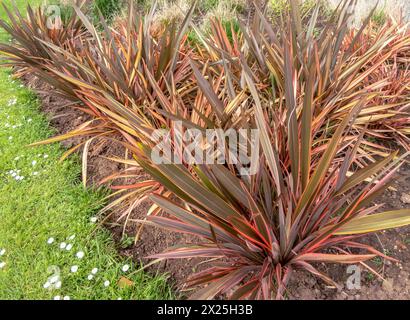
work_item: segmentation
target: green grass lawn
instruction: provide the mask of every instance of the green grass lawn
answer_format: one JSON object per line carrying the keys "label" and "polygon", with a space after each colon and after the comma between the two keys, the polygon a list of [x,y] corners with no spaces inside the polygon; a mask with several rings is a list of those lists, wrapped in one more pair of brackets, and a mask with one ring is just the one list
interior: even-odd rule
{"label": "green grass lawn", "polygon": [[[7,70],[0,69],[0,269],[0,299],[68,299],[167,299],[173,297],[163,276],[151,277],[141,271],[135,272],[138,266],[118,258],[109,232],[97,226],[92,219],[102,205],[103,191],[84,190],[79,180],[80,168],[79,160],[74,158],[59,165],[58,160],[64,151],[59,144],[31,148],[26,145],[46,138],[53,134],[45,117],[39,112],[39,103],[34,94],[13,79]],[[133,285],[122,286],[118,283],[122,276],[132,281]],[[6,35],[0,31],[0,41],[7,41]],[[22,8],[28,1],[16,1],[17,5]],[[123,271],[123,265],[130,265],[129,271]],[[85,255],[81,260],[77,255],[80,251]],[[0,9],[0,16],[4,19],[4,10]]]}

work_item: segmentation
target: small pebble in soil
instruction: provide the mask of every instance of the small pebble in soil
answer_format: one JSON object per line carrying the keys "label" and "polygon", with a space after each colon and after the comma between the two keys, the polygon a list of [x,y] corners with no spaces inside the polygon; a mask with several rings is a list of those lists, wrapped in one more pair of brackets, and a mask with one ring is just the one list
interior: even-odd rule
{"label": "small pebble in soil", "polygon": [[410,194],[403,193],[401,196],[401,198],[400,198],[402,202],[406,204],[410,204]]}
{"label": "small pebble in soil", "polygon": [[393,281],[391,280],[384,280],[382,285],[383,289],[390,293],[393,291]]}

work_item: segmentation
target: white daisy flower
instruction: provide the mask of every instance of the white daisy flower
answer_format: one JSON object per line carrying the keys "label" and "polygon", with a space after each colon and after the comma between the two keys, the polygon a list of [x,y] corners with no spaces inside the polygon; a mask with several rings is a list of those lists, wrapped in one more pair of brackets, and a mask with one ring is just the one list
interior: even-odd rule
{"label": "white daisy flower", "polygon": [[15,173],[14,171],[11,175],[13,176],[11,177],[16,177],[17,175],[16,171]]}
{"label": "white daisy flower", "polygon": [[53,298],[55,300],[61,300],[61,296],[58,295]]}
{"label": "white daisy flower", "polygon": [[15,98],[11,99],[8,101],[8,106],[11,106],[16,104],[17,103],[17,99]]}
{"label": "white daisy flower", "polygon": [[52,284],[48,281],[45,283],[44,283],[43,287],[44,289],[48,289],[51,285]]}
{"label": "white daisy flower", "polygon": [[120,297],[118,298],[116,299],[118,300],[122,300],[122,298]]}
{"label": "white daisy flower", "polygon": [[45,159],[49,157],[49,155],[45,154],[44,157]]}
{"label": "white daisy flower", "polygon": [[76,236],[75,235],[71,235],[68,239],[70,240],[74,240]]}
{"label": "white daisy flower", "polygon": [[62,242],[60,245],[60,249],[65,249],[67,245],[65,242]]}
{"label": "white daisy flower", "polygon": [[37,161],[35,160],[32,161],[32,166],[35,166],[37,163]]}
{"label": "white daisy flower", "polygon": [[59,275],[54,275],[56,276],[52,276],[48,281],[49,282],[52,284],[54,284],[58,283],[60,278]]}
{"label": "white daisy flower", "polygon": [[97,275],[98,269],[99,268],[93,268],[91,272],[91,273],[95,275],[96,273]]}
{"label": "white daisy flower", "polygon": [[76,273],[78,271],[79,267],[76,265],[75,265],[71,267],[70,270],[72,273]]}
{"label": "white daisy flower", "polygon": [[14,138],[11,136],[9,136],[8,139],[11,140]]}
{"label": "white daisy flower", "polygon": [[72,244],[68,244],[65,249],[68,251],[70,251],[72,249],[73,245]]}
{"label": "white daisy flower", "polygon": [[130,268],[131,267],[127,264],[126,263],[123,267],[122,265],[122,270],[123,272],[127,272]]}
{"label": "white daisy flower", "polygon": [[47,242],[49,244],[51,244],[56,240],[52,237],[48,239]]}
{"label": "white daisy flower", "polygon": [[64,296],[63,300],[70,300],[70,297],[68,296]]}
{"label": "white daisy flower", "polygon": [[33,172],[32,175],[37,176],[38,174],[38,172]]}
{"label": "white daisy flower", "polygon": [[19,179],[21,181],[25,179],[25,177],[24,176],[20,176]]}
{"label": "white daisy flower", "polygon": [[0,256],[3,256],[6,252],[6,250],[5,249],[1,249],[0,252]]}
{"label": "white daisy flower", "polygon": [[32,119],[30,118],[26,121],[28,122],[32,122]]}
{"label": "white daisy flower", "polygon": [[84,256],[85,255],[83,251],[80,251],[76,253],[76,257],[79,259],[82,259]]}
{"label": "white daisy flower", "polygon": [[90,275],[88,275],[87,279],[91,281],[94,277],[91,273]]}
{"label": "white daisy flower", "polygon": [[0,262],[0,269],[3,269],[5,267],[6,263],[4,262]]}
{"label": "white daisy flower", "polygon": [[14,161],[17,161],[21,158],[18,156],[14,158]]}
{"label": "white daisy flower", "polygon": [[104,283],[104,286],[107,287],[110,285],[110,281],[106,280]]}
{"label": "white daisy flower", "polygon": [[91,223],[96,223],[97,221],[97,217],[91,217],[90,220]]}
{"label": "white daisy flower", "polygon": [[59,281],[55,284],[55,288],[58,289],[60,289],[62,285],[62,283],[63,282]]}

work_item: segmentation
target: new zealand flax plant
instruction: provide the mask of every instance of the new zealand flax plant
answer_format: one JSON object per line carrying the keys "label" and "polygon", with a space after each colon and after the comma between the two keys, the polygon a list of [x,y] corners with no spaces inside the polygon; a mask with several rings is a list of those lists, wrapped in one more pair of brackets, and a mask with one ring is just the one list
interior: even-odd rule
{"label": "new zealand flax plant", "polygon": [[[353,48],[359,56],[364,53],[372,43],[376,42],[386,34],[390,33],[392,38],[368,64],[368,68],[378,63],[379,58],[390,54],[379,67],[373,69],[363,81],[364,85],[377,84],[380,94],[376,96],[367,109],[363,111],[357,122],[358,127],[363,128],[367,125],[366,135],[380,141],[386,141],[390,140],[399,144],[408,151],[410,147],[410,69],[410,31],[409,24],[404,23],[402,19],[396,21],[389,17],[381,27],[370,22],[360,35],[358,41],[352,41],[356,37],[353,31],[349,32],[343,45],[349,48],[353,43]],[[383,150],[383,145],[379,143],[371,145],[369,144],[366,149],[366,153],[381,154],[386,151]],[[336,112],[334,116],[339,116]],[[366,71],[366,68],[360,71]]]}
{"label": "new zealand flax plant", "polygon": [[[239,66],[243,89],[239,93],[228,89],[215,92],[224,79],[217,76],[213,78],[207,67],[201,73],[193,62],[192,67],[200,89],[199,96],[204,95],[208,103],[194,104],[192,114],[188,119],[174,114],[174,118],[183,121],[187,128],[203,129],[228,126],[237,129],[246,127],[259,129],[261,149],[258,160],[259,167],[255,175],[241,176],[235,166],[216,164],[158,164],[152,160],[152,152],[158,142],[147,137],[143,130],[139,135],[140,144],[129,136],[128,147],[141,167],[164,187],[149,197],[166,215],[149,215],[149,223],[175,231],[194,235],[202,241],[173,248],[152,257],[159,259],[182,259],[200,257],[212,260],[212,266],[192,276],[187,283],[190,288],[199,288],[191,295],[192,299],[211,299],[222,294],[233,299],[262,299],[283,298],[287,284],[294,269],[303,269],[319,277],[333,286],[338,287],[337,283],[315,267],[315,263],[362,263],[377,256],[392,260],[371,246],[361,243],[360,238],[369,233],[410,224],[410,209],[381,212],[381,205],[372,205],[372,201],[391,185],[391,179],[400,167],[406,154],[400,157],[395,152],[368,165],[365,161],[356,162],[364,156],[360,152],[365,132],[354,127],[358,118],[376,93],[368,90],[353,91],[350,87],[356,76],[352,74],[347,84],[323,101],[317,91],[323,89],[319,84],[322,79],[318,54],[319,41],[312,38],[307,51],[294,39],[295,15],[290,15],[286,21],[287,36],[280,44],[283,60],[282,90],[272,87],[276,98],[271,101],[265,84],[257,83],[258,78],[244,59],[240,57]],[[345,115],[333,122],[328,132],[315,124],[323,115],[315,109],[332,110],[338,108],[348,109]],[[177,98],[162,96],[162,104],[175,105]],[[330,87],[341,76],[337,73],[328,79]],[[229,62],[225,60],[220,63],[227,71]],[[302,64],[299,59],[302,55],[307,60]],[[351,139],[351,132],[356,132],[355,138]]]}
{"label": "new zealand flax plant", "polygon": [[[316,101],[314,125],[326,130],[335,119],[341,119],[352,109],[353,105],[343,102],[344,108],[337,104],[330,108],[328,102],[335,97],[334,92],[341,90],[345,93],[342,99],[350,100],[363,92],[377,92],[381,93],[367,103],[356,120],[353,129],[365,131],[363,146],[359,147],[359,152],[367,155],[368,160],[373,161],[375,155],[386,156],[388,150],[382,141],[388,139],[395,139],[408,150],[409,113],[408,76],[410,35],[408,26],[401,21],[388,20],[382,27],[376,28],[371,19],[375,10],[372,10],[360,29],[349,27],[349,20],[356,1],[342,1],[337,9],[328,17],[327,22],[318,24],[321,3],[313,7],[308,19],[302,17],[296,0],[289,8],[295,26],[285,31],[285,27],[279,18],[272,23],[262,14],[263,10],[256,6],[254,19],[248,28],[240,21],[241,33],[231,32],[232,40],[228,40],[228,33],[221,23],[213,20],[211,35],[207,37],[199,34],[198,38],[202,41],[202,55],[209,58],[219,74],[226,72],[229,88],[241,81],[240,74],[241,67],[240,56],[244,56],[255,77],[271,92],[271,83],[276,91],[284,91],[285,72],[283,44],[283,35],[292,32],[292,40],[299,50],[293,57],[298,63],[294,64],[301,81],[308,81],[308,58],[314,54],[317,58],[317,74],[315,95]],[[355,139],[356,133],[352,130],[350,138]],[[242,47],[248,48],[241,52]],[[372,141],[376,138],[381,141]]]}
{"label": "new zealand flax plant", "polygon": [[[126,57],[129,50],[109,50],[110,37],[102,37],[94,31],[92,25],[85,23],[97,46],[97,54],[88,55],[89,67],[81,68],[78,58],[51,44],[49,48],[69,62],[62,67],[48,65],[48,70],[75,88],[75,93],[96,119],[70,134],[98,136],[102,134],[124,146],[134,159],[117,160],[144,171],[152,177],[127,188],[134,192],[133,205],[148,197],[155,203],[149,211],[148,222],[175,231],[193,234],[201,241],[168,250],[155,256],[159,259],[200,257],[213,259],[212,267],[194,275],[187,281],[190,288],[200,287],[191,298],[213,298],[220,294],[231,298],[282,299],[293,270],[301,267],[337,287],[330,278],[315,267],[316,262],[341,263],[362,263],[376,256],[390,259],[374,248],[359,242],[360,237],[369,233],[410,224],[410,209],[380,212],[381,205],[372,205],[372,201],[387,188],[404,159],[395,152],[368,165],[368,156],[363,150],[365,129],[355,125],[363,111],[379,93],[375,84],[364,87],[360,84],[371,72],[361,72],[367,64],[392,39],[386,33],[362,55],[356,55],[348,48],[346,53],[341,52],[344,37],[347,33],[350,1],[340,6],[319,36],[313,34],[315,13],[307,30],[302,29],[297,5],[292,0],[289,14],[285,15],[279,38],[260,10],[256,10],[256,21],[251,28],[242,23],[241,32],[248,45],[222,49],[215,41],[212,48],[206,39],[198,54],[181,60],[173,59],[181,54],[180,48],[165,60],[168,67],[159,73],[147,63],[149,57],[144,58],[137,68],[126,69],[119,59],[108,59],[115,56]],[[202,132],[207,129],[258,129],[260,134],[260,147],[257,171],[251,175],[241,175],[235,166],[227,164],[199,164],[190,162],[157,164],[150,155],[158,142],[151,135],[157,129],[170,129],[170,135],[175,136],[174,125],[178,120],[187,129],[196,129]],[[113,83],[105,79],[112,74],[110,61],[114,61],[119,70],[132,70],[142,78],[143,100],[133,96],[126,80],[118,80]],[[177,81],[179,74],[174,67],[185,65],[187,83],[183,84]],[[346,110],[343,114],[330,120],[330,114],[336,110]],[[387,53],[374,67],[382,65],[391,55]],[[183,37],[186,22],[177,37]],[[49,141],[56,141],[71,136],[67,135]],[[127,75],[127,72],[119,71],[113,74]]]}
{"label": "new zealand flax plant", "polygon": [[[129,146],[141,167],[163,186],[164,190],[153,193],[149,198],[167,214],[147,217],[150,223],[170,230],[194,235],[203,241],[170,249],[152,257],[159,259],[168,259],[200,257],[213,260],[212,267],[193,275],[187,283],[190,288],[202,287],[190,297],[194,299],[211,299],[220,294],[236,299],[263,299],[282,298],[293,270],[304,269],[336,287],[336,283],[313,265],[318,262],[333,263],[362,263],[377,256],[391,259],[375,249],[358,241],[360,237],[371,232],[410,224],[410,209],[374,213],[382,207],[371,202],[386,189],[392,176],[396,173],[402,162],[395,153],[359,170],[354,164],[358,149],[362,142],[362,133],[350,149],[346,147],[353,143],[346,139],[346,134],[363,106],[365,97],[358,100],[350,113],[340,122],[331,137],[320,136],[313,130],[311,112],[315,105],[312,97],[313,81],[299,89],[302,95],[298,97],[293,95],[300,83],[296,80],[288,83],[285,89],[286,96],[279,96],[282,105],[273,106],[259,95],[251,75],[244,71],[249,97],[246,109],[254,110],[247,123],[253,123],[260,132],[261,151],[259,157],[259,168],[256,175],[241,177],[235,167],[220,165],[156,164],[150,159],[155,143],[146,141],[138,147]],[[293,115],[296,119],[296,140],[291,139],[289,124]],[[286,113],[295,100],[294,108],[301,108],[302,117],[297,118],[294,112]],[[289,73],[285,77],[292,77],[294,70],[291,59],[287,59]],[[316,144],[324,147],[324,152],[313,153]],[[276,115],[271,117],[272,108],[277,108]]]}
{"label": "new zealand flax plant", "polygon": [[[15,5],[12,1],[13,5],[13,9],[8,8],[3,2],[2,4],[3,10],[5,10],[9,18],[9,22],[0,19],[0,26],[11,35],[12,42],[8,44],[4,43],[0,43],[0,53],[3,61],[2,66],[13,66],[15,75],[19,77],[30,76],[36,75],[52,85],[58,87],[65,97],[76,101],[75,95],[71,87],[61,83],[50,74],[44,71],[48,65],[58,63],[54,58],[54,54],[44,42],[72,51],[77,51],[76,47],[82,38],[86,38],[88,35],[81,20],[76,14],[72,14],[62,15],[59,7],[60,12],[52,10],[48,13],[49,8],[54,9],[58,7],[41,6],[33,9],[28,3],[26,10],[28,15],[24,16]],[[79,7],[83,7],[86,1],[76,0],[74,4]]]}

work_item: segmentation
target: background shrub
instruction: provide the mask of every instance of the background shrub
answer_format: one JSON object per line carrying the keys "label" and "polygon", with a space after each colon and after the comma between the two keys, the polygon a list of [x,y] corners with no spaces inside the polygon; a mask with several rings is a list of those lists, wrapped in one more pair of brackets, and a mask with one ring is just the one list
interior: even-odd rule
{"label": "background shrub", "polygon": [[111,22],[115,16],[116,15],[120,12],[124,4],[123,1],[119,0],[95,0],[97,1],[93,1],[93,6],[92,11],[95,21],[99,21],[99,15],[100,11],[101,13],[106,20],[107,22]]}

